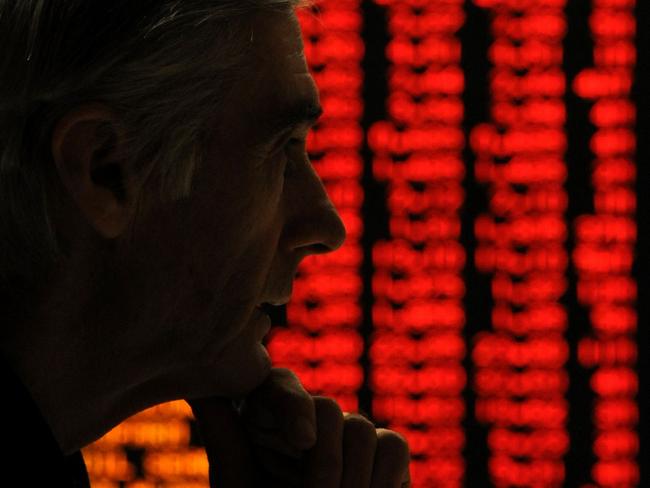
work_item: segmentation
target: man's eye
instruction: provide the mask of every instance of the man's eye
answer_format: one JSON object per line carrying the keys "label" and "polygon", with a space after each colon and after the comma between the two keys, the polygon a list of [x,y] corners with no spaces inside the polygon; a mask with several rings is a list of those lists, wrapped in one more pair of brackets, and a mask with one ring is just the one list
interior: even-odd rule
{"label": "man's eye", "polygon": [[296,138],[291,138],[287,143],[288,146],[292,146],[292,147],[305,145],[303,144],[306,142],[302,139]]}
{"label": "man's eye", "polygon": [[285,174],[289,172],[294,168],[292,167],[305,157],[305,146],[306,142],[304,139],[296,138],[292,138],[287,141],[286,145],[287,153],[287,164]]}

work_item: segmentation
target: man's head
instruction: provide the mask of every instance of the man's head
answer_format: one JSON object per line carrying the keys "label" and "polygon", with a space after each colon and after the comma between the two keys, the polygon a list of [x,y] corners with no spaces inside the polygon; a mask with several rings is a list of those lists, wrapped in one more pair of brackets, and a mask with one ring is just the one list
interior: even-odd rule
{"label": "man's head", "polygon": [[[305,136],[319,113],[318,92],[306,66],[293,2],[265,1],[110,2],[103,10],[95,2],[79,1],[0,3],[0,42],[14,36],[16,49],[0,68],[0,157],[0,229],[10,237],[0,245],[0,282],[7,295],[20,288],[28,293],[4,320],[1,347],[33,395],[63,448],[69,452],[91,441],[128,416],[157,402],[221,394],[235,399],[259,385],[271,365],[261,343],[265,330],[255,305],[289,299],[296,267],[305,256],[336,250],[345,240],[345,230],[305,152]],[[10,62],[19,66],[15,80],[5,76]]]}

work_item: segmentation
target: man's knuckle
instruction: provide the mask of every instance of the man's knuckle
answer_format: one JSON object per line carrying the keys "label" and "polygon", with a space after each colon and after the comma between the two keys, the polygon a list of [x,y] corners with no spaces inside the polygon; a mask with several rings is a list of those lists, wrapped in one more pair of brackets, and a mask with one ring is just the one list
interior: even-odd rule
{"label": "man's knuckle", "polygon": [[378,447],[390,454],[392,456],[402,459],[408,460],[410,457],[410,449],[407,441],[400,433],[386,429],[378,429]]}
{"label": "man's knuckle", "polygon": [[327,397],[319,396],[314,396],[314,402],[316,410],[318,416],[323,416],[327,418],[334,419],[342,419],[343,413],[340,407],[336,401],[331,398]]}
{"label": "man's knuckle", "polygon": [[268,387],[284,392],[296,392],[297,390],[301,390],[301,384],[299,380],[293,372],[287,369],[280,369],[279,371],[272,373],[273,377],[268,380]]}
{"label": "man's knuckle", "polygon": [[276,379],[297,378],[294,372],[287,368],[277,367],[271,368],[270,377]]}
{"label": "man's knuckle", "polygon": [[282,394],[283,404],[294,405],[301,405],[307,401],[308,401],[308,395],[305,395],[302,391],[290,388],[286,388],[282,390]]}
{"label": "man's knuckle", "polygon": [[283,368],[274,368],[271,379],[267,380],[264,389],[258,394],[262,396],[268,396],[285,401],[303,403],[308,399],[310,399],[310,395],[305,391],[295,373],[290,370]]}
{"label": "man's knuckle", "polygon": [[355,437],[366,439],[376,438],[376,430],[374,424],[362,416],[357,414],[347,414],[345,417],[345,422],[344,427],[346,434]]}

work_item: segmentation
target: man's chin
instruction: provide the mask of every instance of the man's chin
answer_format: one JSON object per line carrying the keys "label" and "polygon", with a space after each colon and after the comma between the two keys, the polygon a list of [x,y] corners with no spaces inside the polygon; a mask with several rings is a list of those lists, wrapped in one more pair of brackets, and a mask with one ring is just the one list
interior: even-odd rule
{"label": "man's chin", "polygon": [[237,364],[221,364],[219,368],[231,368],[231,374],[223,378],[223,396],[235,400],[241,399],[261,385],[270,373],[272,366],[272,362],[267,350],[261,343],[257,342],[245,353],[248,359],[237,358]]}

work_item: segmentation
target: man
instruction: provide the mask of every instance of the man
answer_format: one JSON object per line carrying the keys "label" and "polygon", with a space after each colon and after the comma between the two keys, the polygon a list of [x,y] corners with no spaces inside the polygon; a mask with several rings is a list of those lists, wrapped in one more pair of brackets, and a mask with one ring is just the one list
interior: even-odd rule
{"label": "man", "polygon": [[263,303],[281,304],[289,300],[297,266],[308,255],[334,251],[344,243],[345,229],[306,155],[305,138],[321,112],[317,89],[306,64],[293,2],[278,0],[146,1],[0,0],[0,45],[10,47],[0,63],[0,204],[1,258],[3,383],[13,395],[5,404],[4,422],[14,426],[3,440],[11,452],[2,462],[3,476],[20,475],[27,486],[87,486],[87,477],[79,451],[131,415],[159,403],[182,398],[188,400],[197,418],[210,462],[212,486],[408,487],[408,445],[398,433],[376,428],[360,415],[344,413],[332,399],[310,396],[290,370],[273,368],[261,341],[269,326],[257,306]]}

